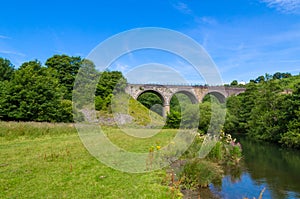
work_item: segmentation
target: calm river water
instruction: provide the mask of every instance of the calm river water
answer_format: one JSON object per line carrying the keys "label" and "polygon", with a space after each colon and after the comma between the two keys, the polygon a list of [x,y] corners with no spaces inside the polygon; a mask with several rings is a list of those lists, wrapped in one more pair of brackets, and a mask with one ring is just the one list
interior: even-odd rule
{"label": "calm river water", "polygon": [[300,198],[300,151],[282,149],[277,146],[261,142],[255,142],[240,138],[243,150],[243,161],[240,168],[229,174],[225,175],[220,185],[210,185],[210,192],[211,192],[218,196],[217,198],[231,199],[247,197],[253,199],[253,197],[258,198],[261,190],[265,188],[265,192],[263,194],[263,199],[267,199],[271,198],[278,199],[289,199]]}

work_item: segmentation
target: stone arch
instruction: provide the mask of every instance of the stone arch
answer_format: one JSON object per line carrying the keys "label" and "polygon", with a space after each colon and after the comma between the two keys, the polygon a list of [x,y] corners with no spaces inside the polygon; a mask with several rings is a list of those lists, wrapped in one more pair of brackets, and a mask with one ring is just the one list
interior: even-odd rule
{"label": "stone arch", "polygon": [[203,96],[202,100],[203,102],[204,97],[208,95],[212,95],[217,98],[220,103],[225,103],[226,101],[226,95],[225,95],[222,93],[218,91],[211,91],[207,93]]}
{"label": "stone arch", "polygon": [[165,117],[166,117],[167,113],[168,110],[166,110],[166,106],[167,100],[166,100],[164,95],[158,91],[149,89],[145,90],[144,90],[138,93],[136,97],[136,100],[138,100],[138,98],[142,95],[146,93],[152,93],[159,97],[162,103],[162,116]]}
{"label": "stone arch", "polygon": [[179,94],[183,94],[187,96],[190,100],[192,103],[192,104],[196,104],[199,103],[199,102],[196,96],[192,92],[185,90],[181,90],[177,91],[171,96],[169,100],[171,101],[172,97],[174,97],[174,95]]}
{"label": "stone arch", "polygon": [[143,91],[139,93],[136,97],[136,99],[137,101],[139,97],[143,94],[148,93],[152,93],[156,95],[161,99],[162,103],[163,104],[167,103],[164,101],[166,101],[163,95],[164,94],[162,94],[159,92],[155,90],[143,90]]}

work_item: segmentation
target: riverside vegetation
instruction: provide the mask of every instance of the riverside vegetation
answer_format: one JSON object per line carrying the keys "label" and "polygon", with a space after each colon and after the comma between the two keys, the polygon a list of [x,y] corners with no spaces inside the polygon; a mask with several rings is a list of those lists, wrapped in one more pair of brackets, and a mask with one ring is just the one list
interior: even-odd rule
{"label": "riverside vegetation", "polygon": [[[287,73],[277,73],[270,75],[261,76],[247,84],[245,93],[227,98],[227,107],[212,96],[208,95],[200,105],[193,105],[185,95],[179,94],[171,99],[171,112],[167,117],[165,129],[151,139],[134,139],[119,131],[113,122],[107,129],[109,138],[120,147],[130,151],[151,153],[155,150],[159,150],[175,136],[177,128],[197,128],[199,133],[190,147],[180,159],[182,163],[176,172],[169,168],[149,173],[131,175],[116,171],[101,164],[89,155],[81,143],[72,124],[73,120],[72,103],[72,90],[76,74],[81,67],[86,67],[95,72],[95,65],[88,60],[84,60],[79,57],[72,57],[65,55],[55,55],[46,61],[45,66],[36,60],[23,63],[17,70],[7,59],[0,58],[0,121],[0,138],[1,142],[0,171],[0,198],[7,198],[21,197],[30,198],[34,197],[91,198],[100,197],[111,198],[121,197],[128,198],[181,198],[181,189],[198,189],[202,187],[206,187],[211,183],[218,184],[225,169],[237,167],[242,156],[242,146],[231,137],[229,133],[240,133],[252,138],[277,143],[287,147],[299,148],[300,144],[300,105],[299,101],[300,93],[300,75],[292,76]],[[133,127],[161,126],[161,107],[152,105],[162,103],[159,98],[151,93],[145,93],[138,98],[140,103],[129,97],[129,114]],[[114,89],[118,83],[121,89],[126,85],[126,80],[120,72],[114,71],[106,71],[101,73],[101,77],[97,85],[95,101],[95,105],[100,122],[103,117],[107,119],[112,117],[111,105],[115,96]],[[211,117],[211,107],[221,116],[225,116],[222,110],[227,109],[226,119],[219,140],[205,159],[197,158],[198,152],[208,128],[218,129],[222,122],[218,117]],[[242,86],[233,81],[232,86]],[[79,117],[83,117],[82,113],[74,113]],[[150,115],[146,107],[151,108]],[[212,119],[213,126],[209,126]],[[54,122],[67,122],[59,124]]]}

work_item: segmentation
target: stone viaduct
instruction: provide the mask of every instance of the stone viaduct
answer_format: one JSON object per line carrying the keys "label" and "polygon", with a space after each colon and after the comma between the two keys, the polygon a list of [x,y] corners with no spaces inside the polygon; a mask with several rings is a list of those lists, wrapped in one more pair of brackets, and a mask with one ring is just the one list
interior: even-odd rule
{"label": "stone viaduct", "polygon": [[179,85],[170,85],[148,84],[128,84],[125,91],[135,99],[137,99],[142,94],[148,92],[154,93],[160,97],[163,103],[163,114],[164,118],[170,110],[170,103],[171,99],[174,95],[178,93],[182,93],[188,96],[192,103],[196,104],[197,103],[201,103],[204,97],[208,94],[214,95],[221,103],[224,103],[226,98],[232,95],[237,95],[244,92],[245,88],[236,87],[214,86],[201,86]]}

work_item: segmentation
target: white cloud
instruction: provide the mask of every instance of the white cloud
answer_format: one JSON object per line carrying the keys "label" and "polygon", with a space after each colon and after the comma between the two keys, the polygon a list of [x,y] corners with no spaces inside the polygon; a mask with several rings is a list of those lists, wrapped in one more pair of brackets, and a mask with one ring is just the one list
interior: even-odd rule
{"label": "white cloud", "polygon": [[4,35],[0,35],[0,39],[10,39],[10,37]]}
{"label": "white cloud", "polygon": [[173,4],[173,7],[179,11],[185,14],[190,14],[194,13],[192,11],[188,6],[188,5],[182,2],[177,2]]}
{"label": "white cloud", "polygon": [[27,56],[26,55],[22,53],[13,51],[1,50],[0,51],[1,54],[15,55],[23,57]]}
{"label": "white cloud", "polygon": [[217,20],[215,18],[207,16],[202,16],[204,17],[195,17],[195,21],[200,24],[216,25],[218,24]]}
{"label": "white cloud", "polygon": [[300,0],[261,0],[261,2],[266,3],[268,7],[273,8],[274,8],[280,12],[285,13],[287,13],[292,14],[290,13],[296,14],[300,14]]}

